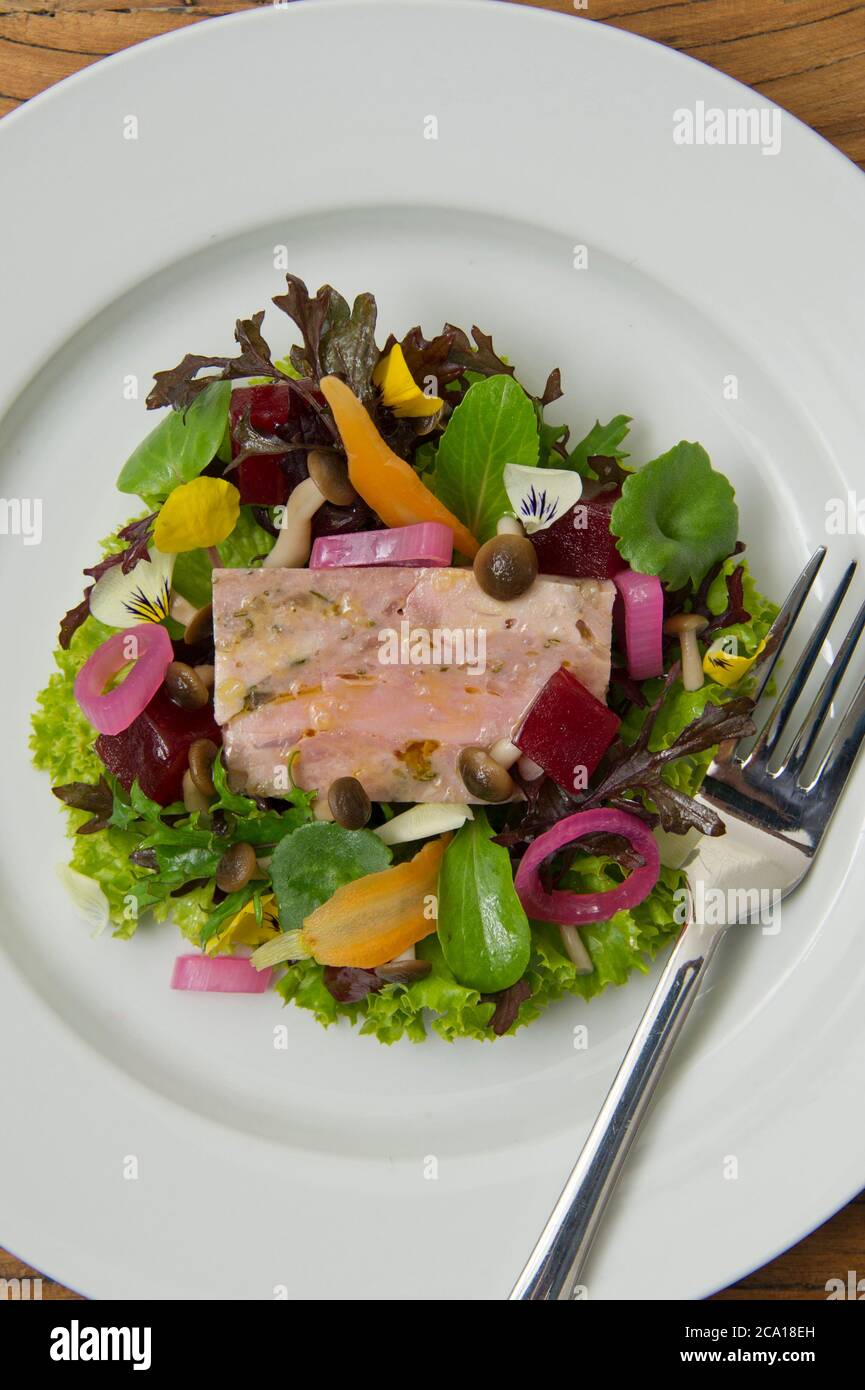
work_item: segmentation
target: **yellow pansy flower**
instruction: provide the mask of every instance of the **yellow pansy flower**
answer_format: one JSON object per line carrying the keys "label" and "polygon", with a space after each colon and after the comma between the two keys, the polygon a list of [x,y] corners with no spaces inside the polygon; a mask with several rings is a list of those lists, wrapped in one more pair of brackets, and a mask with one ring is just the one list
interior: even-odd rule
{"label": "yellow pansy flower", "polygon": [[761,641],[753,654],[749,656],[734,654],[726,649],[722,641],[710,647],[703,657],[703,672],[713,681],[727,687],[735,686],[750,670],[759,656],[765,649],[765,640]]}
{"label": "yellow pansy flower", "polygon": [[275,895],[271,893],[261,898],[262,917],[261,924],[256,919],[254,902],[247,903],[223,928],[207,941],[204,952],[209,955],[232,953],[237,946],[257,947],[279,935],[278,912]]}
{"label": "yellow pansy flower", "polygon": [[383,401],[397,417],[419,418],[434,415],[441,409],[444,403],[438,396],[429,396],[417,386],[407,366],[401,346],[397,343],[378,364],[373,374],[373,383],[381,388]]}
{"label": "yellow pansy flower", "polygon": [[237,524],[240,507],[240,493],[235,486],[224,479],[209,477],[200,477],[176,487],[163,505],[156,520],[153,533],[154,544],[161,552],[178,553],[217,545],[229,536]]}

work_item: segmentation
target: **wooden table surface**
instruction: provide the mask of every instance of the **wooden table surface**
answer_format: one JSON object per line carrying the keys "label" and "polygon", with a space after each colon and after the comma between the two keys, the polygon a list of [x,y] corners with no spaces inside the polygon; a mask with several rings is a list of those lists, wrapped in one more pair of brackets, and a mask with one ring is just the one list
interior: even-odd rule
{"label": "wooden table surface", "polygon": [[[575,23],[584,17],[618,26],[681,50],[743,81],[808,123],[865,170],[865,0],[587,0],[519,0],[570,15]],[[106,55],[156,35],[235,10],[250,9],[269,0],[188,0],[183,5],[151,0],[57,0],[50,10],[51,0],[0,0],[0,115],[5,114],[50,85]],[[720,1299],[826,1299],[826,1281],[855,1269],[865,1274],[865,1192],[795,1248],[716,1297]],[[37,1273],[0,1249],[0,1278],[20,1278]],[[78,1296],[47,1279],[41,1290],[45,1299],[70,1299]]]}

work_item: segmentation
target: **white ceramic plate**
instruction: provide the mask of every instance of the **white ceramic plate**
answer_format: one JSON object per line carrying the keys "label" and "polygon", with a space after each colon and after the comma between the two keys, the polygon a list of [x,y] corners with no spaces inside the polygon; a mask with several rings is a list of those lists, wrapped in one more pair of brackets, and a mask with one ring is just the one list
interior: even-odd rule
{"label": "white ceramic plate", "polygon": [[[89,940],[52,878],[64,848],[60,814],[25,751],[32,697],[47,676],[58,616],[78,594],[78,573],[125,511],[112,486],[119,465],[150,424],[142,402],[151,373],[190,351],[228,351],[234,318],[264,306],[281,285],[274,248],[310,283],[376,291],[385,328],[479,322],[536,387],[559,364],[566,387],[565,412],[577,430],[621,410],[634,415],[633,457],[647,459],[679,438],[700,438],[737,485],[752,561],[762,584],[780,595],[824,530],[825,499],[862,488],[865,181],[844,159],[785,114],[777,155],[753,146],[676,145],[673,111],[754,106],[758,99],[714,71],[607,27],[491,3],[333,3],[317,0],[199,25],[97,64],[0,123],[0,165],[6,197],[0,259],[2,496],[44,498],[43,544],[1,536],[4,753],[0,941],[0,1116],[0,1242],[73,1287],[95,1296],[500,1298],[508,1292],[592,1121],[652,985],[642,978],[590,1005],[563,1002],[527,1031],[493,1046],[382,1046],[265,998],[186,997],[167,988],[178,940],[170,929],[142,931],[132,944]],[[741,931],[727,944],[608,1218],[588,1275],[590,1297],[699,1297],[755,1267],[826,1217],[863,1184],[863,968],[862,766],[817,867],[771,938]],[[852,536],[832,540],[833,575],[857,546]],[[289,323],[271,311],[275,347],[287,347]],[[588,1022],[589,1050],[574,1049],[573,1028]],[[127,374],[140,379],[140,400],[124,399]],[[574,246],[588,247],[588,269],[574,269]],[[273,1047],[278,1024],[288,1025],[288,1050]],[[724,1179],[727,1156],[738,1158],[738,1179]]]}

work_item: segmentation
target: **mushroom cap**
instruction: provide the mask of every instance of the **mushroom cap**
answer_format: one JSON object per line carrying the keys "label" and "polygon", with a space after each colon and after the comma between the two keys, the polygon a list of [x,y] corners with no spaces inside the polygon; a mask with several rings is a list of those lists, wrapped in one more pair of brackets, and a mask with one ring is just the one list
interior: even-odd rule
{"label": "mushroom cap", "polygon": [[700,633],[708,626],[709,620],[700,614],[692,613],[679,613],[664,621],[663,630],[668,635],[680,636],[688,632]]}
{"label": "mushroom cap", "polygon": [[326,501],[338,506],[349,506],[356,500],[357,494],[349,479],[347,462],[344,456],[319,450],[311,450],[307,458],[307,468]]}

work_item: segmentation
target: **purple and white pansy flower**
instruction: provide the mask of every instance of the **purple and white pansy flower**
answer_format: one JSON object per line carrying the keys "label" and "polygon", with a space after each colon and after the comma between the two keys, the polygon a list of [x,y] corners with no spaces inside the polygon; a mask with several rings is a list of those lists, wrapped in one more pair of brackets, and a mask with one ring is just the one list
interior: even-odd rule
{"label": "purple and white pansy flower", "polygon": [[522,524],[527,535],[545,529],[571,509],[581,496],[582,478],[575,470],[560,470],[513,464],[506,464],[503,473],[504,487],[516,517]]}

